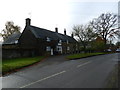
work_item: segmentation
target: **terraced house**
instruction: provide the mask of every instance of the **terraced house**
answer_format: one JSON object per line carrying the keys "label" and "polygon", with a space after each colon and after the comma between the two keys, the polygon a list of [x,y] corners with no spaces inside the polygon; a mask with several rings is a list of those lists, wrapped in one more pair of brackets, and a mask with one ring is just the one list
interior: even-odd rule
{"label": "terraced house", "polygon": [[[4,43],[4,47],[8,45],[9,43],[9,46],[12,40],[12,45],[16,47],[14,48],[18,48],[17,52],[20,54],[16,56],[28,56],[45,55],[50,55],[63,54],[72,53],[76,53],[78,49],[77,48],[77,41],[73,38],[73,34],[70,36],[66,35],[66,31],[64,28],[64,34],[58,33],[58,29],[56,26],[55,31],[55,32],[45,29],[34,26],[31,25],[31,19],[27,18],[26,21],[26,25],[22,33],[17,38],[17,35],[12,36],[7,39]],[[10,39],[11,37],[14,39]]]}

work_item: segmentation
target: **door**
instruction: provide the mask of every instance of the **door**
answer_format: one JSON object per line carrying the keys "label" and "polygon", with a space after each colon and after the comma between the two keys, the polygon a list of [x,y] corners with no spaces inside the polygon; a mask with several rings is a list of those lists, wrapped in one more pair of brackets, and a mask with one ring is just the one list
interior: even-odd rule
{"label": "door", "polygon": [[51,55],[53,55],[53,49],[51,49]]}

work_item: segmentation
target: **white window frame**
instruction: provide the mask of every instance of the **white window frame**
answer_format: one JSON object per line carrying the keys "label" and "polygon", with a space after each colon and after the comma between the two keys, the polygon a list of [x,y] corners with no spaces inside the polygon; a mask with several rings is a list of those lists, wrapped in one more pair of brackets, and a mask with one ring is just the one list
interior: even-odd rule
{"label": "white window frame", "polygon": [[62,40],[59,40],[59,43],[62,43]]}
{"label": "white window frame", "polygon": [[19,43],[18,42],[18,40],[15,40],[15,44]]}
{"label": "white window frame", "polygon": [[67,44],[69,44],[69,41],[67,39]]}
{"label": "white window frame", "polygon": [[50,46],[46,46],[46,51],[51,51],[51,47]]}
{"label": "white window frame", "polygon": [[57,48],[57,52],[58,51],[62,53],[62,46],[57,46],[56,50]]}
{"label": "white window frame", "polygon": [[52,41],[51,40],[48,36],[46,41],[48,42]]}
{"label": "white window frame", "polygon": [[68,52],[70,49],[70,47],[68,45],[67,48]]}
{"label": "white window frame", "polygon": [[62,45],[62,40],[59,40],[58,45]]}

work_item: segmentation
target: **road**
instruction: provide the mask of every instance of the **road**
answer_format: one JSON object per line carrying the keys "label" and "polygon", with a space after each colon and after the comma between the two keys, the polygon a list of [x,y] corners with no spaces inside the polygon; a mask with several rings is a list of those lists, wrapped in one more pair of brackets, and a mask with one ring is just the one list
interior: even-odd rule
{"label": "road", "polygon": [[4,77],[2,77],[2,87],[5,88],[105,88],[105,85],[107,81],[107,77],[108,77],[110,73],[113,69],[118,60],[118,53],[115,54],[103,55],[86,58],[74,60],[70,60],[70,61],[64,59],[65,56],[57,56],[51,57],[38,64],[31,67],[26,68],[17,72]]}

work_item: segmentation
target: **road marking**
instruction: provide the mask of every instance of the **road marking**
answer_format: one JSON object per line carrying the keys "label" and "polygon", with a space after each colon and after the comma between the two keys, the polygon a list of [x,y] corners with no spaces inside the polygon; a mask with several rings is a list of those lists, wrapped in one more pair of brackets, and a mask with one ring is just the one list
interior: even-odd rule
{"label": "road marking", "polygon": [[77,68],[78,68],[87,64],[91,63],[91,61],[88,61],[88,62],[78,65]]}
{"label": "road marking", "polygon": [[67,71],[62,71],[58,73],[52,75],[39,80],[31,83],[23,86],[19,88],[25,88],[26,87],[34,84],[45,80],[56,76],[66,72]]}

